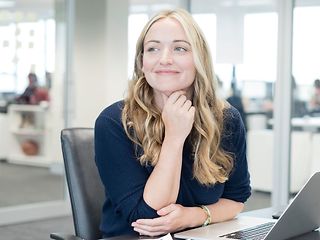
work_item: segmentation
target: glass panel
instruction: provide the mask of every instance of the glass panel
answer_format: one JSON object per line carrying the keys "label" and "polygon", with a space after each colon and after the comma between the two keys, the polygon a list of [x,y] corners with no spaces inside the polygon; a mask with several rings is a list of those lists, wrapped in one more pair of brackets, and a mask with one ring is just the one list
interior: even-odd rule
{"label": "glass panel", "polygon": [[[1,139],[0,144],[0,208],[5,207],[47,201],[64,200],[64,177],[61,156],[55,152],[54,144],[59,141],[58,136],[54,135],[55,117],[63,110],[51,108],[57,104],[54,102],[57,98],[52,97],[52,86],[57,87],[50,81],[55,69],[55,38],[54,1],[46,1],[46,5],[36,1],[24,8],[24,4],[17,4],[13,7],[5,10],[0,9],[0,132]],[[29,72],[34,74],[28,77]]]}
{"label": "glass panel", "polygon": [[293,42],[293,55],[292,64],[293,86],[292,117],[292,132],[291,145],[292,149],[291,154],[291,193],[296,193],[304,184],[313,172],[320,170],[319,159],[319,150],[320,110],[320,79],[319,64],[318,57],[320,53],[320,48],[319,44],[320,38],[320,31],[317,23],[320,22],[320,1],[312,1],[312,5],[303,5],[304,1],[301,2],[297,1],[297,5],[294,9]]}
{"label": "glass panel", "polygon": [[130,14],[128,17],[128,74],[129,80],[132,76],[132,75],[134,68],[134,60],[136,49],[136,43],[142,29],[147,22],[148,20],[148,15],[143,13],[139,14]]}
{"label": "glass panel", "polygon": [[[247,202],[245,209],[247,211],[271,206],[272,176],[273,146],[273,131],[270,123],[273,113],[274,84],[276,80],[277,58],[277,44],[278,38],[277,34],[278,16],[275,8],[274,1],[233,1],[213,1],[191,1],[191,11],[207,36],[211,48],[215,71],[220,81],[220,95],[236,106],[240,112],[244,112],[243,116],[247,129],[247,154],[253,189],[251,198]],[[236,104],[235,99],[239,99]]]}

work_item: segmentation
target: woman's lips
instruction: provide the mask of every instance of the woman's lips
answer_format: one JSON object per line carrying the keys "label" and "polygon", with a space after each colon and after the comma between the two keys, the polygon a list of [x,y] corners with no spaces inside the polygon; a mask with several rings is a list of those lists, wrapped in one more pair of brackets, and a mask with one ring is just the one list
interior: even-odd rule
{"label": "woman's lips", "polygon": [[179,73],[179,71],[173,70],[158,70],[156,71],[155,72],[155,73],[160,74],[166,75],[175,74]]}

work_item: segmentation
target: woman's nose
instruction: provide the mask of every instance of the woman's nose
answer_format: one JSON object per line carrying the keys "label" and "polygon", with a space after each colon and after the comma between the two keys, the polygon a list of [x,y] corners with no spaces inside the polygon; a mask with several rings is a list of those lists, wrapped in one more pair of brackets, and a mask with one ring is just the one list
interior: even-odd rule
{"label": "woman's nose", "polygon": [[171,57],[173,57],[171,52],[170,49],[164,49],[161,55],[160,62],[160,64],[165,65],[174,63],[173,62],[173,58]]}

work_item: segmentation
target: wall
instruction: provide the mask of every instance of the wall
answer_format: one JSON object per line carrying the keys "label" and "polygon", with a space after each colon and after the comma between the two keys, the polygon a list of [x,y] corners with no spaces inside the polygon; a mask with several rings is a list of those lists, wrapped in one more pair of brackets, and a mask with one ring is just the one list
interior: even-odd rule
{"label": "wall", "polygon": [[127,31],[128,1],[114,1],[110,0],[104,1],[97,1],[77,0],[75,3],[75,15],[74,28],[72,66],[71,103],[72,109],[70,123],[71,126],[92,127],[97,116],[104,107],[115,101],[123,98],[123,93],[127,86]]}

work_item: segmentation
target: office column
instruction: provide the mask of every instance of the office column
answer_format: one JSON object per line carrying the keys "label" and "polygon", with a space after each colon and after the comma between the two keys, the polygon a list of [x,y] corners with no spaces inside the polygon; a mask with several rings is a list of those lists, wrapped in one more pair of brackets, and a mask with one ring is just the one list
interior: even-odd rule
{"label": "office column", "polygon": [[272,202],[272,206],[276,208],[287,205],[289,200],[290,172],[290,163],[291,141],[290,135],[291,133],[291,108],[292,86],[292,41],[293,19],[293,0],[278,1],[278,59],[277,78],[275,86],[274,113],[274,145],[273,180]]}
{"label": "office column", "polygon": [[106,42],[105,51],[106,61],[105,65],[106,71],[106,78],[102,80],[106,82],[106,89],[104,103],[106,104],[110,104],[114,102],[123,98],[127,89],[128,85],[128,25],[129,5],[129,1],[127,0],[116,1],[112,0],[106,0],[106,23],[105,27],[106,37]]}
{"label": "office column", "polygon": [[76,0],[73,5],[73,9],[70,9],[71,17],[69,13],[69,29],[67,44],[68,49],[66,82],[67,92],[65,96],[67,100],[68,118],[68,126],[93,127],[95,119],[104,107],[116,100],[123,98],[123,94],[127,85],[127,29],[128,7],[128,1],[98,1]]}
{"label": "office column", "polygon": [[106,89],[106,72],[105,65],[106,59],[105,55],[106,35],[105,25],[106,25],[106,1],[96,1],[76,0],[74,3],[74,9],[73,13],[74,17],[73,28],[73,36],[70,36],[71,40],[69,47],[73,49],[69,51],[72,59],[69,61],[71,65],[69,71],[73,71],[68,75],[69,87],[68,91],[69,99],[69,105],[72,105],[72,110],[70,118],[70,126],[77,126],[92,127],[94,123],[94,119],[97,115],[102,106],[104,90]]}

